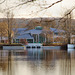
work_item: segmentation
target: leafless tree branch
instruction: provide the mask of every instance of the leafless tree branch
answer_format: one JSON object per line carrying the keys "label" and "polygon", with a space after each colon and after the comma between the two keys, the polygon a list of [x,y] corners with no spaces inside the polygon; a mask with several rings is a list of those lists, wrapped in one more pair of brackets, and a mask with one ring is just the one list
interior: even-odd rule
{"label": "leafless tree branch", "polygon": [[65,16],[69,15],[75,8],[74,6],[66,15],[65,13]]}
{"label": "leafless tree branch", "polygon": [[[62,0],[58,0],[60,1],[57,1],[53,3],[49,6],[48,7],[44,7],[44,8],[38,11],[33,13],[33,14],[36,13],[37,13],[44,10],[49,8],[60,2],[64,1]],[[21,6],[30,2],[33,2],[37,0],[29,0],[25,2],[23,2],[15,6],[9,8],[9,9],[13,9],[17,7]],[[7,8],[6,10],[8,10]],[[42,8],[42,7],[41,6],[41,8]]]}
{"label": "leafless tree branch", "polygon": [[33,2],[37,0],[28,0],[26,1],[21,3],[14,6],[12,6],[6,9],[2,9],[5,11],[17,8],[17,7],[21,6],[30,2]]}
{"label": "leafless tree branch", "polygon": [[64,1],[62,0],[55,2],[50,5],[50,6],[44,8],[47,9],[53,6],[58,3]]}
{"label": "leafless tree branch", "polygon": [[73,8],[68,11],[70,12],[68,12],[61,18],[60,18],[59,22],[64,19],[66,19],[62,22],[64,22],[68,19],[63,17],[65,17],[70,14],[71,14],[72,11],[75,10],[75,7],[73,7]]}
{"label": "leafless tree branch", "polygon": [[7,0],[1,0],[0,3],[1,4],[5,2]]}
{"label": "leafless tree branch", "polygon": [[33,2],[35,0],[28,0],[28,1],[21,3],[15,6],[16,7],[26,4],[30,2]]}

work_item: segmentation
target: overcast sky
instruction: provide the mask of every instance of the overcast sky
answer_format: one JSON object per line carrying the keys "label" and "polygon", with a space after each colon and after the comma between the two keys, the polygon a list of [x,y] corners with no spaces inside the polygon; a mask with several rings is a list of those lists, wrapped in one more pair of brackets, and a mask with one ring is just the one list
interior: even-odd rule
{"label": "overcast sky", "polygon": [[[13,11],[14,15],[14,17],[19,18],[27,18],[40,17],[59,17],[63,16],[65,12],[75,6],[75,0],[64,0],[61,2],[57,4],[56,4],[50,8],[46,9],[43,8],[46,7],[59,0],[38,0],[32,3],[31,2],[18,7],[13,9],[14,10],[10,10]],[[9,6],[9,8],[15,6],[16,6],[16,5],[21,3],[20,0],[8,0],[8,1],[0,5],[0,9],[1,7],[0,11],[4,9],[7,9]],[[3,14],[4,10],[0,15],[0,17],[5,17],[4,12]],[[75,9],[73,12],[73,16],[75,16],[74,13]]]}

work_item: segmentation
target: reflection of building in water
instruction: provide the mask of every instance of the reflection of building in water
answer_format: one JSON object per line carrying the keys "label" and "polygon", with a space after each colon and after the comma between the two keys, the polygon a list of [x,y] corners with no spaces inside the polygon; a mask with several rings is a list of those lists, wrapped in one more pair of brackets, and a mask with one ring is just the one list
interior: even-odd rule
{"label": "reflection of building in water", "polygon": [[43,54],[43,50],[41,48],[39,49],[36,48],[32,49],[31,48],[27,50],[27,56],[28,58],[27,59],[35,60],[39,60],[42,59]]}
{"label": "reflection of building in water", "polygon": [[[0,71],[2,68],[2,72],[5,74],[0,74],[1,75],[26,75],[24,74],[29,75],[74,75],[75,71],[74,72],[75,68],[75,51],[70,53],[68,53],[65,51],[60,51],[56,50],[58,51],[50,50],[44,50],[37,49],[33,50],[26,50],[28,51],[27,53],[29,54],[25,55],[24,56],[25,59],[27,57],[28,60],[25,60],[13,61],[12,54],[13,52],[12,51],[4,52],[5,51],[1,52],[0,53]],[[14,58],[20,58],[20,56],[14,56]],[[14,62],[16,63],[13,63]],[[15,72],[17,73],[14,73]]]}
{"label": "reflection of building in water", "polygon": [[[65,59],[66,56],[66,52],[63,52],[63,51],[54,51],[52,50],[52,51],[49,50],[50,51],[46,50],[46,51],[43,51],[43,54],[42,54],[42,60],[40,60],[38,61],[38,59],[35,60],[34,61],[32,61],[31,60],[29,62],[27,62],[29,68],[30,67],[34,73],[34,74],[39,75],[39,73],[38,72],[40,71],[41,72],[41,74],[40,74],[41,75],[41,74],[44,74],[44,75],[50,75],[51,74],[51,75],[61,75],[61,74],[59,74],[60,68],[62,68],[62,66],[61,66],[62,62],[60,63],[60,60],[62,60]],[[34,59],[36,56],[34,56],[34,58],[31,58]],[[31,51],[31,52],[33,52]],[[43,72],[43,73],[42,73]],[[38,73],[38,74],[37,73]]]}

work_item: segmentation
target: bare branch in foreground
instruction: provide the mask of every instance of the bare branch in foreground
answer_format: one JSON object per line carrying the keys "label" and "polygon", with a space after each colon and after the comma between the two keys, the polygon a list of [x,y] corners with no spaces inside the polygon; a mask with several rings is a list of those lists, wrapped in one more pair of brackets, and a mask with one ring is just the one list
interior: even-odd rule
{"label": "bare branch in foreground", "polygon": [[60,18],[59,22],[64,19],[66,19],[62,22],[64,22],[68,19],[67,18],[63,18],[69,15],[69,13],[70,15],[72,11],[75,10],[75,7],[73,7],[73,8],[69,10],[69,12],[65,14],[62,18]]}
{"label": "bare branch in foreground", "polygon": [[71,13],[75,8],[74,6],[67,14],[64,15],[66,16],[70,14],[71,14]]}
{"label": "bare branch in foreground", "polygon": [[[44,10],[49,8],[60,2],[64,1],[62,0],[58,0],[60,1],[57,1],[51,4],[50,6],[46,7],[45,7],[42,9],[33,13],[33,14],[36,13],[37,13]],[[36,1],[37,0],[28,0],[28,1],[21,3],[15,6],[8,8],[10,9],[14,9],[15,8],[23,5],[28,3]],[[8,9],[4,9],[7,10],[8,10]]]}
{"label": "bare branch in foreground", "polygon": [[5,2],[7,0],[1,0],[0,3],[1,4]]}
{"label": "bare branch in foreground", "polygon": [[53,6],[58,3],[64,1],[62,0],[55,2],[50,5],[50,6],[44,8],[47,9]]}

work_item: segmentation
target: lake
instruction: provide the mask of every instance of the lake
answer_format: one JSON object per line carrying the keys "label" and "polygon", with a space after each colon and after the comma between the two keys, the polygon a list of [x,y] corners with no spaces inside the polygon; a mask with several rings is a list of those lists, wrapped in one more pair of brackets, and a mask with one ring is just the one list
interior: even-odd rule
{"label": "lake", "polygon": [[31,49],[27,50],[6,50],[0,51],[0,75],[75,75],[75,51],[72,51],[68,52],[64,50],[50,50],[34,49],[33,50]]}

